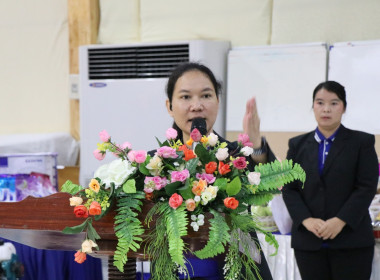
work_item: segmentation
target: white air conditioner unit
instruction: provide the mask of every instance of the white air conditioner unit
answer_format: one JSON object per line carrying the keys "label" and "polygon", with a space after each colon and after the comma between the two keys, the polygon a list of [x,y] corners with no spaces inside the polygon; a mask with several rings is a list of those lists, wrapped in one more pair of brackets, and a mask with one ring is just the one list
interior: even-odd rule
{"label": "white air conditioner unit", "polygon": [[[79,75],[80,111],[80,184],[86,185],[93,176],[94,172],[101,164],[113,160],[112,155],[108,155],[104,161],[98,162],[92,154],[100,140],[98,135],[100,131],[106,129],[114,141],[121,144],[126,141],[130,142],[134,150],[152,150],[158,147],[155,137],[161,140],[165,140],[165,132],[171,126],[173,121],[167,112],[165,104],[166,97],[165,90],[167,79],[172,69],[181,62],[194,61],[202,63],[209,67],[226,88],[225,83],[226,79],[227,55],[230,48],[230,42],[197,40],[190,41],[158,43],[118,45],[93,45],[80,47]],[[214,129],[224,137],[225,131],[225,102],[226,98],[223,89],[219,114]]]}

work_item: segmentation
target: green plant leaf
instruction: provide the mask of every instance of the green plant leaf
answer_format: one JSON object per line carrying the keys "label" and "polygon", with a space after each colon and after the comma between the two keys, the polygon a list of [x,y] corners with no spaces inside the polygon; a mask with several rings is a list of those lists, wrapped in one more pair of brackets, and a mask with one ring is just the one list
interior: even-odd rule
{"label": "green plant leaf", "polygon": [[176,192],[177,192],[177,189],[183,184],[179,181],[175,181],[177,182],[171,183],[165,186],[165,191],[168,196],[170,196]]}
{"label": "green plant leaf", "polygon": [[66,192],[72,194],[70,195],[75,195],[80,191],[84,189],[82,186],[75,184],[72,181],[68,180],[62,185],[61,190],[61,192]]}
{"label": "green plant leaf", "polygon": [[208,163],[210,160],[210,155],[209,153],[202,144],[197,144],[195,148],[195,153],[200,160],[204,163]]}
{"label": "green plant leaf", "polygon": [[146,168],[146,166],[149,162],[151,158],[148,154],[147,158],[143,164],[142,162],[139,166],[139,171],[143,174],[147,176],[150,176],[151,175],[149,169]]}
{"label": "green plant leaf", "polygon": [[225,251],[225,245],[229,242],[231,238],[229,232],[229,227],[226,222],[223,216],[222,216],[216,211],[211,209],[210,211],[214,216],[214,218],[209,220],[210,222],[209,239],[207,243],[204,248],[193,253],[200,259],[211,258]]}
{"label": "green plant leaf", "polygon": [[128,180],[124,183],[122,187],[124,192],[128,194],[131,193],[136,193],[136,183],[135,179],[130,179]]}
{"label": "green plant leaf", "polygon": [[219,188],[217,189],[221,190],[225,190],[227,186],[227,179],[225,178],[218,178],[213,184],[214,186],[218,186]]}
{"label": "green plant leaf", "polygon": [[192,176],[193,175],[196,173],[196,169],[198,165],[199,161],[199,159],[197,158],[193,158],[186,162],[186,166],[185,167],[189,172]]}
{"label": "green plant leaf", "polygon": [[70,227],[65,227],[62,232],[65,234],[76,234],[81,232],[85,229],[89,222],[89,220],[92,218],[88,218],[81,224],[76,226]]}
{"label": "green plant leaf", "polygon": [[226,191],[228,195],[229,196],[233,196],[239,193],[241,189],[241,181],[239,177],[237,175],[231,182],[227,184]]}

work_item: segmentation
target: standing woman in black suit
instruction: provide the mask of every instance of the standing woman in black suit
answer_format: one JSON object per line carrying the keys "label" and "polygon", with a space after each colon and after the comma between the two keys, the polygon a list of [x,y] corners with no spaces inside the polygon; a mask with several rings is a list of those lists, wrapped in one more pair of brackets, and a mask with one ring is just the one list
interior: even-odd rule
{"label": "standing woman in black suit", "polygon": [[346,95],[344,87],[335,81],[329,81],[319,84],[315,89],[313,95],[313,109],[318,126],[314,131],[296,137],[289,140],[289,148],[287,158],[299,163],[306,172],[306,180],[304,186],[296,182],[286,185],[283,189],[283,197],[293,221],[291,242],[302,279],[307,280],[350,280],[365,280],[370,279],[375,243],[368,208],[376,192],[378,180],[378,160],[374,146],[375,140],[374,135],[348,129],[341,124],[342,115],[347,109]]}

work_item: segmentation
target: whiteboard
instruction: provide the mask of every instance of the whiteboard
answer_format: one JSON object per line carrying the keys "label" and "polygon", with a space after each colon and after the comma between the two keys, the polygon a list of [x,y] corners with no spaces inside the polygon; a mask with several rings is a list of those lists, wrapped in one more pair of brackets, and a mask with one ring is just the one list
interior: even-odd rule
{"label": "whiteboard", "polygon": [[228,131],[241,131],[246,101],[253,96],[256,96],[262,131],[294,131],[298,132],[309,131],[316,127],[312,106],[312,94],[315,87],[321,82],[325,81],[327,76],[327,46],[323,42],[306,44],[233,48],[229,53],[228,57],[226,127]]}
{"label": "whiteboard", "polygon": [[330,80],[334,80],[342,84],[346,88],[347,107],[346,112],[343,117],[342,123],[347,127],[375,134],[380,134],[380,41],[364,41],[360,42],[349,42],[333,44],[330,48],[329,73],[328,76]]}

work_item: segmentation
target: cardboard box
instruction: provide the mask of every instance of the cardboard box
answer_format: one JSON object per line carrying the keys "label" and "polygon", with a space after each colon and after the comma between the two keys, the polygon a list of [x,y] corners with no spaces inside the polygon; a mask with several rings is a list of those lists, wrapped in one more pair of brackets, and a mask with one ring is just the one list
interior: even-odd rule
{"label": "cardboard box", "polygon": [[57,191],[58,190],[57,171],[57,153],[31,153],[29,154],[0,154],[0,201],[18,201],[29,195],[39,197],[48,195]]}

